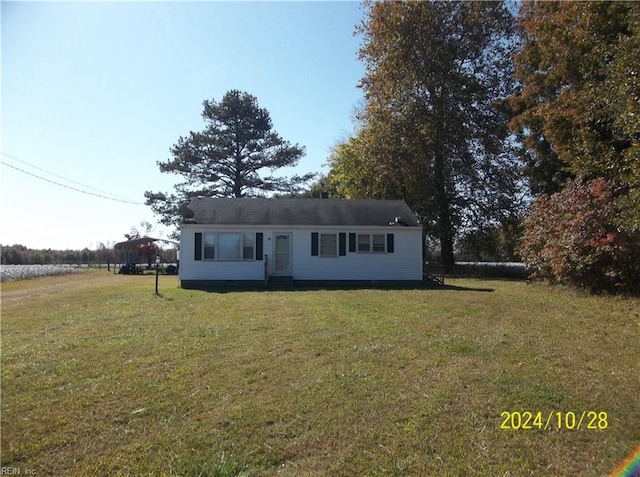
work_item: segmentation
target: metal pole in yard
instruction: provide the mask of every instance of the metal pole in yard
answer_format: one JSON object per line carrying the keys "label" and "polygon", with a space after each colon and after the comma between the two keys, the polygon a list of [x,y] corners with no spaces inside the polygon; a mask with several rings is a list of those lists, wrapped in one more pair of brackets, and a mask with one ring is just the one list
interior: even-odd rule
{"label": "metal pole in yard", "polygon": [[156,256],[155,264],[156,266],[156,270],[155,289],[155,294],[158,295],[158,277],[159,273],[160,255]]}

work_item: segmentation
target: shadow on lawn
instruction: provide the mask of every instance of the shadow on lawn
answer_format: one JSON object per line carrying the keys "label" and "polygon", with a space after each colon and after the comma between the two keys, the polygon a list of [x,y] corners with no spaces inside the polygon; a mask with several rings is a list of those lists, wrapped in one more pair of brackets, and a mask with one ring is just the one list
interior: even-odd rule
{"label": "shadow on lawn", "polygon": [[174,298],[164,296],[162,293],[158,292],[159,293],[154,293],[154,295],[155,297],[163,299],[169,301],[174,301]]}
{"label": "shadow on lawn", "polygon": [[459,291],[463,291],[486,292],[493,292],[496,290],[493,288],[489,288],[467,287],[458,286],[450,285],[446,285],[446,284],[439,288],[440,289],[444,290]]}
{"label": "shadow on lawn", "polygon": [[308,291],[321,291],[334,290],[338,291],[355,290],[423,290],[442,291],[473,292],[494,292],[495,288],[489,288],[469,287],[450,285],[440,285],[429,283],[405,284],[371,283],[343,284],[336,283],[324,284],[305,284],[295,283],[289,286],[248,286],[236,283],[230,283],[215,286],[200,288],[193,288],[194,291],[203,291],[209,293],[253,292],[285,292]]}

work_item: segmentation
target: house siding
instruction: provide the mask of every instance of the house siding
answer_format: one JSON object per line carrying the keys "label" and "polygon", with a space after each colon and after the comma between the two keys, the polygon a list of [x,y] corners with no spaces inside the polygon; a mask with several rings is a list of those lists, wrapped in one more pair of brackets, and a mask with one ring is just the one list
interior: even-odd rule
{"label": "house siding", "polygon": [[[233,231],[238,232],[263,232],[262,251],[268,261],[269,273],[272,274],[273,256],[272,237],[274,233],[291,233],[291,244],[292,276],[294,280],[307,281],[422,281],[422,231],[420,227],[340,226],[326,227],[288,226],[222,226],[195,224],[183,224],[181,236],[181,251],[180,280],[184,282],[197,281],[246,281],[257,282],[264,279],[265,268],[265,260],[235,261],[227,262],[195,259],[196,233]],[[339,239],[341,233],[343,242],[347,240],[350,233],[393,234],[393,253],[357,253]],[[338,251],[346,254],[333,257],[312,255],[312,233],[325,234],[336,234]]]}
{"label": "house siding", "polygon": [[[415,229],[411,230],[396,228],[391,233],[389,228],[366,227],[359,230],[352,228],[311,229],[294,233],[293,248],[294,271],[293,276],[294,280],[379,280],[400,281],[422,280],[422,264],[421,229]],[[394,253],[367,253],[349,252],[347,247],[346,255],[333,257],[311,256],[311,231],[323,234],[336,234],[347,232],[381,234],[394,233]]]}

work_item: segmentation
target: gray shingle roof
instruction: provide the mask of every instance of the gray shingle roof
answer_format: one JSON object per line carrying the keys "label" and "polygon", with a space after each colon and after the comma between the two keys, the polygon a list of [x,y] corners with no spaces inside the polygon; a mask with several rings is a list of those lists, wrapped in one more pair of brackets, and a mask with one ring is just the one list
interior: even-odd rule
{"label": "gray shingle roof", "polygon": [[323,226],[364,225],[387,226],[395,222],[396,217],[400,217],[400,223],[395,225],[420,226],[419,220],[403,200],[356,200],[334,199],[279,199],[257,198],[198,198],[192,200],[187,206],[182,208],[184,223],[228,225],[314,225]]}

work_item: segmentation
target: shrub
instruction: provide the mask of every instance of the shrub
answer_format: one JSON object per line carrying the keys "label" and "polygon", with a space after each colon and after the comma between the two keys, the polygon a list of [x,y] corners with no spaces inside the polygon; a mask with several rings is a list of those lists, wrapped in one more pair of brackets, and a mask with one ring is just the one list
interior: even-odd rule
{"label": "shrub", "polygon": [[554,280],[585,287],[592,291],[615,291],[637,288],[640,281],[640,237],[638,233],[624,231],[618,223],[621,214],[619,198],[626,194],[626,190],[607,180],[599,179],[587,182],[577,179],[569,183],[562,191],[551,195],[544,195],[537,198],[525,220],[525,231],[520,252],[526,264],[540,269],[545,275]]}

